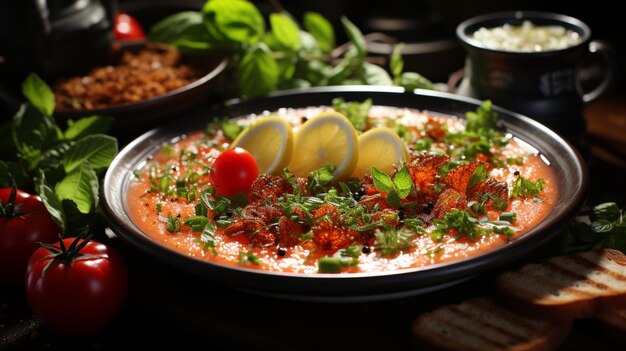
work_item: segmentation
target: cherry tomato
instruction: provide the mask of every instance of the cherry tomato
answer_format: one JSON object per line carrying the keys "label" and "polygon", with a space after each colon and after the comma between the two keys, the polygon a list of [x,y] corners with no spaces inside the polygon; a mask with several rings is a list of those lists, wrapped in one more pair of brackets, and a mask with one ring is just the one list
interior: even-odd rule
{"label": "cherry tomato", "polygon": [[53,220],[39,197],[14,188],[1,188],[0,195],[0,284],[23,284],[27,263],[32,253],[39,247],[36,243],[41,242],[50,243],[58,240],[59,228]]}
{"label": "cherry tomato", "polygon": [[258,175],[258,168],[254,158],[247,150],[240,148],[234,148],[226,150],[218,156],[213,165],[211,176],[212,183],[218,194],[225,196],[230,196],[242,192],[244,193],[249,191],[254,181]]}
{"label": "cherry tomato", "polygon": [[82,335],[91,334],[101,329],[117,315],[126,299],[128,282],[127,270],[121,256],[110,246],[80,237],[63,239],[63,245],[58,242],[43,247],[34,252],[29,261],[26,274],[26,293],[29,306],[45,325],[59,332],[72,335]]}
{"label": "cherry tomato", "polygon": [[115,14],[114,25],[114,35],[115,39],[120,40],[136,40],[145,39],[145,33],[141,25],[135,18],[128,14],[123,12],[118,12]]}

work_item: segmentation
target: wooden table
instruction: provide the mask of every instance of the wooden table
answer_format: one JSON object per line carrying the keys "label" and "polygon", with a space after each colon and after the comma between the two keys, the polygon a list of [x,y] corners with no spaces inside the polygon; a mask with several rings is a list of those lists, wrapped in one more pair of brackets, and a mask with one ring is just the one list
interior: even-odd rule
{"label": "wooden table", "polygon": [[[444,304],[460,302],[468,298],[491,293],[493,289],[493,278],[499,271],[513,267],[504,267],[461,284],[428,294],[388,301],[338,304],[289,301],[255,295],[221,286],[163,264],[126,245],[117,238],[109,242],[124,254],[130,270],[130,295],[123,311],[110,325],[98,334],[87,337],[67,337],[46,329],[32,316],[24,299],[23,288],[0,288],[0,350],[49,350],[192,349],[203,348],[213,350],[407,350],[412,348],[411,324],[419,314]],[[590,105],[586,111],[588,143],[584,151],[590,171],[590,185],[587,203],[591,205],[604,201],[615,201],[622,206],[626,205],[626,92],[617,91]],[[615,350],[618,346],[598,336],[600,331],[593,320],[580,320],[575,323],[574,330],[562,346],[560,350]],[[554,241],[523,261],[534,261],[558,252],[558,244]]]}

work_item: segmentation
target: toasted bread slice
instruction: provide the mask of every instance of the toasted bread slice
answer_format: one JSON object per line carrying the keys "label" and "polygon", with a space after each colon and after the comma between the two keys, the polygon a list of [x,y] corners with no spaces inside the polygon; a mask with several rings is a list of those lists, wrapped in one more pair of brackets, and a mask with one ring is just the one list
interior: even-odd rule
{"label": "toasted bread slice", "polygon": [[626,306],[626,256],[619,251],[611,249],[602,249],[582,252],[570,255],[553,257],[540,263],[526,265],[515,271],[511,271],[500,274],[496,280],[497,287],[503,294],[502,299],[513,303],[524,312],[554,318],[582,318],[591,317],[604,308]]}
{"label": "toasted bread slice", "polygon": [[508,310],[493,299],[484,297],[469,300],[457,305],[449,305],[438,308],[432,312],[420,315],[413,325],[414,345],[416,350],[452,350],[457,351],[490,350],[523,351],[554,350],[558,347],[569,333],[572,325],[571,321],[547,321],[523,316]]}

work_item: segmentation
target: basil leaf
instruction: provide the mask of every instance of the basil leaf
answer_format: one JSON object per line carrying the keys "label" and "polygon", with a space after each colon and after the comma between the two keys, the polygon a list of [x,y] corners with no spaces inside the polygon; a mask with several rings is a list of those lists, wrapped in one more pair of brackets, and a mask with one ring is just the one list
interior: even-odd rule
{"label": "basil leaf", "polygon": [[[314,55],[320,53],[320,48],[318,43],[314,37],[309,33],[305,31],[301,30],[299,32],[301,45],[300,50],[298,54],[302,56],[305,54]],[[304,58],[303,60],[305,63],[311,61]]]}
{"label": "basil leaf", "polygon": [[404,165],[397,173],[394,177],[393,183],[394,183],[398,190],[398,196],[402,199],[406,198],[409,194],[413,186],[413,182],[410,174],[408,168]]}
{"label": "basil leaf", "polygon": [[362,33],[346,16],[341,16],[341,21],[345,31],[349,39],[355,47],[357,51],[358,57],[362,58],[366,56],[366,43]]}
{"label": "basil leaf", "polygon": [[280,77],[278,87],[280,88],[284,86],[291,86],[291,81],[296,71],[296,61],[295,56],[286,56],[288,57],[281,58],[276,61],[279,68],[279,75]]}
{"label": "basil leaf", "polygon": [[393,85],[391,78],[386,70],[380,66],[366,62],[364,62],[362,68],[362,73],[361,77],[364,82],[368,85],[385,85],[383,86]]}
{"label": "basil leaf", "polygon": [[25,170],[21,167],[18,163],[10,161],[0,161],[0,188],[12,187],[13,181],[20,188],[25,188],[29,181],[29,177]]}
{"label": "basil leaf", "polygon": [[55,105],[54,94],[48,85],[35,73],[30,73],[22,84],[22,91],[30,103],[34,106],[44,115],[48,117],[51,117],[54,111]]}
{"label": "basil leaf", "polygon": [[39,187],[39,194],[41,198],[44,205],[50,214],[52,218],[57,224],[60,228],[62,232],[65,232],[66,226],[66,219],[61,202],[61,201],[51,187],[46,184],[45,174],[41,173]]}
{"label": "basil leaf", "polygon": [[93,221],[94,217],[89,214],[82,213],[78,208],[77,204],[73,200],[65,199],[61,200],[62,208],[65,215],[66,225],[65,232],[70,234],[75,233],[80,233],[88,225],[91,229],[96,223]]}
{"label": "basil leaf", "polygon": [[404,87],[407,90],[422,89],[426,89],[431,90],[435,89],[435,85],[427,79],[421,75],[417,73],[413,72],[405,72],[400,75],[397,85]]}
{"label": "basil leaf", "polygon": [[335,47],[335,35],[333,27],[329,21],[320,14],[316,12],[305,12],[303,19],[304,28],[315,38],[320,49],[325,53],[331,52]]}
{"label": "basil leaf", "polygon": [[283,86],[287,89],[304,89],[309,88],[312,86],[310,82],[306,80],[298,78],[294,78],[284,82]]}
{"label": "basil leaf", "polygon": [[99,198],[98,192],[99,186],[97,174],[88,162],[82,162],[79,167],[75,169],[59,182],[55,185],[55,193],[60,200],[70,200],[76,203],[77,208],[80,212],[85,214],[89,213],[97,206]]}
{"label": "basil leaf", "polygon": [[363,59],[358,57],[357,49],[352,45],[340,63],[325,72],[327,79],[327,85],[340,85],[346,83],[347,78],[353,73],[355,65],[359,64],[359,61]]}
{"label": "basil leaf", "polygon": [[390,192],[394,190],[394,186],[393,182],[390,177],[386,174],[377,169],[376,167],[371,167],[371,174],[373,178],[374,184],[377,189],[382,192]]}
{"label": "basil leaf", "polygon": [[154,42],[168,43],[176,46],[181,49],[185,48],[192,49],[209,49],[212,38],[203,22],[203,16],[201,12],[193,11],[183,11],[167,17],[158,22],[151,27],[148,36],[149,41]]}
{"label": "basil leaf", "polygon": [[404,62],[402,56],[402,51],[406,45],[404,43],[400,43],[395,45],[393,50],[390,56],[390,68],[395,80],[399,81],[399,78],[403,70],[404,66]]}
{"label": "basil leaf", "polygon": [[12,134],[13,140],[18,152],[18,156],[27,163],[27,168],[30,170],[34,169],[39,161],[42,151],[54,145],[62,136],[61,131],[55,123],[53,119],[46,117],[30,103],[26,103],[21,105],[13,120]]}
{"label": "basil leaf", "polygon": [[391,192],[387,193],[386,200],[388,204],[395,208],[399,208],[401,205],[401,199],[398,192],[394,191],[389,191]]}
{"label": "basil leaf", "polygon": [[297,24],[288,16],[282,13],[272,13],[269,18],[274,37],[280,45],[283,48],[290,51],[297,51],[301,46],[299,29]]}
{"label": "basil leaf", "polygon": [[612,231],[615,227],[615,222],[605,219],[599,219],[599,220],[591,222],[590,226],[591,226],[592,231],[595,233],[608,233]]}
{"label": "basil leaf", "polygon": [[117,153],[118,146],[115,138],[105,135],[99,134],[86,137],[79,140],[68,150],[63,159],[63,163],[66,173],[70,173],[79,167],[87,161],[94,170],[99,171],[107,168],[114,158]]}
{"label": "basil leaf", "polygon": [[68,120],[68,127],[64,133],[64,139],[71,140],[79,139],[90,135],[106,133],[113,122],[113,117],[90,116],[82,118],[76,121]]}
{"label": "basil leaf", "polygon": [[278,65],[276,61],[273,57],[268,47],[263,43],[259,43],[249,49],[241,61],[238,67],[238,85],[243,94],[247,97],[254,97],[264,95],[276,89],[280,73]]}
{"label": "basil leaf", "polygon": [[47,184],[54,184],[62,179],[66,174],[63,164],[63,160],[66,154],[74,144],[74,142],[64,142],[49,150],[44,153],[38,165],[38,169],[45,173]]}
{"label": "basil leaf", "polygon": [[312,60],[310,61],[299,61],[298,66],[299,76],[311,83],[313,85],[325,85],[327,78],[328,72],[333,68],[324,62],[316,60]]}
{"label": "basil leaf", "polygon": [[241,0],[210,0],[204,6],[202,11],[205,25],[211,34],[217,34],[217,40],[224,38],[232,42],[252,45],[259,42],[262,37],[265,33],[265,24],[263,16],[253,4],[247,1]]}
{"label": "basil leaf", "polygon": [[607,202],[594,206],[591,213],[590,218],[593,221],[603,220],[614,221],[618,221],[620,214],[620,210],[618,206],[615,202]]}

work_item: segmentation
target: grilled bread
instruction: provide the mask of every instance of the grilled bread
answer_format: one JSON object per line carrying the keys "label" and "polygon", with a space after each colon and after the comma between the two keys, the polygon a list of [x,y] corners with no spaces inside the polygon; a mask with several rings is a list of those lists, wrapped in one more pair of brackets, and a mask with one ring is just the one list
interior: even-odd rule
{"label": "grilled bread", "polygon": [[514,302],[513,306],[526,313],[554,318],[584,318],[593,316],[602,310],[618,307],[626,307],[626,256],[619,251],[611,249],[603,249],[550,258],[540,263],[526,265],[515,271],[510,271],[500,274],[495,281],[504,301]]}
{"label": "grilled bread", "polygon": [[508,310],[493,299],[484,297],[469,300],[457,305],[447,305],[420,316],[413,325],[414,345],[416,350],[452,350],[456,351],[487,350],[525,351],[552,350],[556,349],[570,332],[572,323],[568,321],[546,321],[534,318],[529,318]]}

